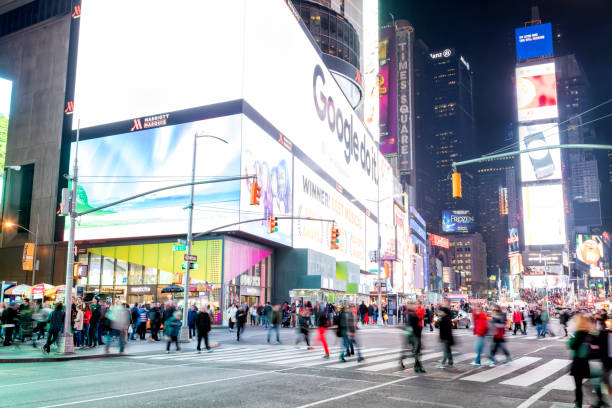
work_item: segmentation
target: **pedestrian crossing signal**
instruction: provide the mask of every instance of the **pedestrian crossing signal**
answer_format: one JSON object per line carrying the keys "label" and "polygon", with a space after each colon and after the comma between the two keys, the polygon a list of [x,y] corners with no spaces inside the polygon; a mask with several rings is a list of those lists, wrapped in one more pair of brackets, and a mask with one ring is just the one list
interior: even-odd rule
{"label": "pedestrian crossing signal", "polygon": [[256,181],[251,184],[250,199],[250,205],[259,205],[260,203],[259,198],[260,200],[261,194],[261,188]]}
{"label": "pedestrian crossing signal", "polygon": [[461,174],[455,171],[452,175],[451,182],[452,180],[452,198],[462,198]]}
{"label": "pedestrian crossing signal", "polygon": [[332,226],[331,233],[331,239],[330,246],[332,250],[339,249],[339,236],[340,234],[338,229],[334,226]]}
{"label": "pedestrian crossing signal", "polygon": [[277,218],[273,216],[270,216],[269,219],[269,232],[271,233],[278,232],[278,229]]}

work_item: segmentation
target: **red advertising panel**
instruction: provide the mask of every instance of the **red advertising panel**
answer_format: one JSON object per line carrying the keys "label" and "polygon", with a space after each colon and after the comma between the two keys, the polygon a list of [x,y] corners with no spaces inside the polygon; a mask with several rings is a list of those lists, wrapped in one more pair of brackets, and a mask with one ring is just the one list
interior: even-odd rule
{"label": "red advertising panel", "polygon": [[447,238],[434,234],[430,234],[429,236],[430,242],[432,245],[448,249],[449,247],[449,241]]}

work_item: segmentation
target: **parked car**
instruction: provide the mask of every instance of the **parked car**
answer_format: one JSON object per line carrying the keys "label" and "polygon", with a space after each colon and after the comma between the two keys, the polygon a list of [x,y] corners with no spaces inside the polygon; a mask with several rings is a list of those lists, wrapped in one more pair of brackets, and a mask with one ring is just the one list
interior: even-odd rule
{"label": "parked car", "polygon": [[[453,329],[462,328],[469,328],[471,324],[471,318],[469,314],[462,310],[456,311],[458,310],[452,310],[451,322]],[[439,324],[440,316],[436,315],[434,318],[434,326],[439,329]]]}

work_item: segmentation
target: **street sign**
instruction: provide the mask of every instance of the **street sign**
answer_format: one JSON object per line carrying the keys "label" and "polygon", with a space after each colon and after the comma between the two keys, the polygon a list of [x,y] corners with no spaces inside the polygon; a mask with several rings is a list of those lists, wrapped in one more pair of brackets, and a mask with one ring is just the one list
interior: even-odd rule
{"label": "street sign", "polygon": [[186,245],[174,245],[173,247],[173,251],[186,251]]}
{"label": "street sign", "polygon": [[188,242],[184,239],[177,239],[177,244],[180,245],[186,245],[187,243]]}
{"label": "street sign", "polygon": [[369,256],[370,254],[370,261],[373,262],[377,262],[379,258],[377,249],[373,251],[370,251]]}
{"label": "street sign", "polygon": [[[190,269],[194,270],[198,269],[198,263],[195,263],[191,262],[191,264]],[[183,262],[181,267],[183,271],[187,269],[187,263],[185,262]]]}
{"label": "street sign", "polygon": [[193,262],[197,262],[197,255],[192,255],[194,254],[188,255],[190,254],[184,254],[184,260],[187,261]]}

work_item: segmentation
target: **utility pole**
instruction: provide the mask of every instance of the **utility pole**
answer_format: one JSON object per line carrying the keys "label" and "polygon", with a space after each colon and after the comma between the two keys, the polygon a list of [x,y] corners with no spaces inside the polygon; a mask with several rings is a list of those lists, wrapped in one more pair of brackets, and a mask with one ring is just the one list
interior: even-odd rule
{"label": "utility pole", "polygon": [[72,181],[72,192],[70,202],[70,226],[67,253],[67,260],[68,258],[66,273],[65,296],[65,301],[64,305],[65,309],[64,328],[62,335],[59,342],[60,347],[59,349],[62,354],[74,354],[73,336],[71,332],[71,313],[74,261],[75,235],[77,211],[77,206],[78,160],[78,148],[80,132],[80,119],[77,126],[74,162]]}
{"label": "utility pole", "polygon": [[36,285],[35,284],[35,278],[37,266],[37,249],[38,245],[39,225],[39,213],[37,213],[37,222],[35,236],[35,241],[33,258],[32,277],[32,286]]}

